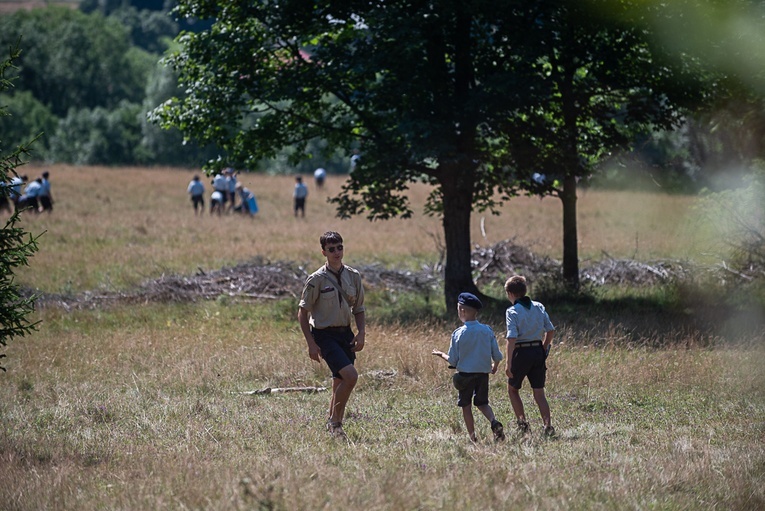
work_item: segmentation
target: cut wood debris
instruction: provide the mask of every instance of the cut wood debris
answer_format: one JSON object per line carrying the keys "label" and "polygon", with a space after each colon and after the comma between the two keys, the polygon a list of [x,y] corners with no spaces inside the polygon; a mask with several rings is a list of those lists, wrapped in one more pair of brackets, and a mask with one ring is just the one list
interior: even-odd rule
{"label": "cut wood debris", "polygon": [[313,393],[326,391],[327,387],[302,386],[304,387],[281,387],[273,388],[269,387],[264,389],[239,392],[243,395],[263,395],[298,392]]}
{"label": "cut wood debris", "polygon": [[[168,275],[145,282],[131,291],[90,291],[74,295],[51,294],[29,289],[22,290],[24,296],[38,295],[36,307],[60,307],[66,309],[94,309],[106,307],[112,304],[190,302],[205,300],[227,300],[245,302],[298,298],[309,273],[304,266],[288,261],[269,261],[258,257],[250,261],[217,270],[199,269],[194,275]],[[580,281],[596,286],[609,285],[646,286],[697,279],[705,275],[721,281],[736,279],[743,282],[765,277],[765,269],[755,266],[743,269],[731,267],[724,262],[708,267],[699,266],[687,261],[668,260],[658,261],[643,261],[614,258],[604,252],[600,261],[583,261],[580,266]],[[507,278],[515,274],[521,274],[532,280],[547,277],[558,278],[562,272],[562,264],[553,258],[536,256],[528,249],[509,239],[484,247],[476,246],[470,257],[476,285],[485,286],[502,285]],[[444,269],[441,264],[425,265],[418,271],[390,269],[375,263],[354,266],[363,274],[365,286],[372,290],[383,290],[389,292],[438,292],[442,285]]]}

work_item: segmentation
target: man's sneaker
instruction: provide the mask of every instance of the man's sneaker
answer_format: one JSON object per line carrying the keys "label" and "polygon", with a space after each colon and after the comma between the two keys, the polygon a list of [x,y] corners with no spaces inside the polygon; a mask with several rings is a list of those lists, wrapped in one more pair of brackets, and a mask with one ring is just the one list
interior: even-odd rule
{"label": "man's sneaker", "polygon": [[494,420],[491,425],[492,433],[493,431],[495,441],[501,441],[505,440],[505,436],[503,428],[503,424],[498,420]]}
{"label": "man's sneaker", "polygon": [[548,425],[544,427],[544,436],[550,438],[554,436],[555,436],[555,430],[553,426],[549,425]]}
{"label": "man's sneaker", "polygon": [[342,422],[328,422],[328,429],[332,437],[340,439],[347,440],[347,437],[342,427]]}
{"label": "man's sneaker", "polygon": [[517,429],[520,434],[525,435],[529,433],[530,432],[530,428],[528,422],[520,420],[518,421],[517,422]]}

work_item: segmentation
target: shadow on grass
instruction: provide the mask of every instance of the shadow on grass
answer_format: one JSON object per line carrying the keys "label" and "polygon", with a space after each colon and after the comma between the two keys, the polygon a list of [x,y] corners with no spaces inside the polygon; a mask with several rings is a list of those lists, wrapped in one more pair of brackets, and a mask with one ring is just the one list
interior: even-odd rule
{"label": "shadow on grass", "polygon": [[[744,345],[760,342],[765,325],[765,310],[757,300],[726,300],[726,296],[707,289],[690,289],[667,285],[646,289],[624,288],[583,288],[576,292],[569,292],[559,286],[540,289],[532,298],[544,304],[557,330],[566,334],[567,342],[594,345],[635,345],[657,347],[709,347],[721,344],[732,345]],[[368,306],[370,316],[380,323],[412,324],[426,322],[450,324],[455,320],[454,314],[445,310],[442,296],[402,293],[395,296],[376,296]],[[505,310],[511,305],[508,300],[484,295],[480,321],[494,325],[504,324]]]}

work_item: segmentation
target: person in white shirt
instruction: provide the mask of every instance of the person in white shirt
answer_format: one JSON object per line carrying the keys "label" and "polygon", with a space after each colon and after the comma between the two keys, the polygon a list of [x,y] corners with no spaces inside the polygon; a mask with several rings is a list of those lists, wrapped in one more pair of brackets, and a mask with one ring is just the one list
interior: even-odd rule
{"label": "person in white shirt", "polygon": [[226,175],[224,175],[227,171],[227,170],[222,173],[216,173],[212,181],[213,190],[221,193],[220,201],[221,209],[225,206],[229,196],[228,181]]}
{"label": "person in white shirt", "polygon": [[323,188],[324,183],[326,178],[326,173],[325,169],[321,168],[317,168],[314,172],[314,178],[316,186],[319,189]]}
{"label": "person in white shirt", "polygon": [[14,204],[15,210],[18,211],[19,209],[19,204],[22,194],[22,185],[28,181],[28,177],[25,175],[21,176],[15,175],[11,180],[9,186],[9,197]]}
{"label": "person in white shirt", "polygon": [[306,198],[308,194],[308,187],[304,184],[301,176],[296,176],[296,182],[293,193],[294,203],[294,214],[296,218],[299,211],[302,217],[305,217],[305,204]]}
{"label": "person in white shirt", "polygon": [[188,185],[187,192],[190,195],[195,214],[199,213],[201,216],[204,212],[205,207],[204,202],[204,196],[205,188],[198,175],[195,175]]}
{"label": "person in white shirt", "polygon": [[42,188],[42,178],[37,178],[37,179],[28,183],[22,196],[19,201],[19,207],[22,209],[28,208],[35,213],[39,212],[39,204],[38,197]]}
{"label": "person in white shirt", "polygon": [[210,214],[214,215],[216,212],[218,216],[221,216],[223,207],[224,197],[224,193],[218,190],[214,190],[211,195],[211,201]]}

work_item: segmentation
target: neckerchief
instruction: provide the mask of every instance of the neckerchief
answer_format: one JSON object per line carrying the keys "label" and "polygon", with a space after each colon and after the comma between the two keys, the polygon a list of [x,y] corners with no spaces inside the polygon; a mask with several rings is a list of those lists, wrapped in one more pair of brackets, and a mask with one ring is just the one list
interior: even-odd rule
{"label": "neckerchief", "polygon": [[532,301],[529,296],[524,296],[514,301],[514,305],[519,303],[529,311],[532,305]]}

